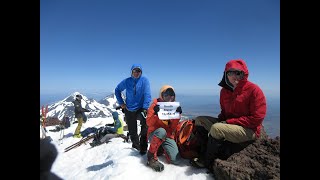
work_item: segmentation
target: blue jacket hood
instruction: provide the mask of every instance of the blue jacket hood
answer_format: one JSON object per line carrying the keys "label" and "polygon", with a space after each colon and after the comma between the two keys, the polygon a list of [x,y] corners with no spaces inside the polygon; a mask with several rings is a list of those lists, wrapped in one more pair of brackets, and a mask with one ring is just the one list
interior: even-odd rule
{"label": "blue jacket hood", "polygon": [[130,74],[131,74],[133,69],[138,68],[141,70],[141,74],[143,72],[142,65],[140,64],[133,64],[131,68]]}

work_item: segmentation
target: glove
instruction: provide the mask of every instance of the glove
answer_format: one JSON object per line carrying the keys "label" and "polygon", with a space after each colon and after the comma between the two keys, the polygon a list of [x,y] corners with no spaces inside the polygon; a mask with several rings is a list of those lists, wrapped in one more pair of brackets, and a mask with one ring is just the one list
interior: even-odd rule
{"label": "glove", "polygon": [[180,105],[176,110],[176,112],[180,112],[178,113],[182,114],[182,110]]}
{"label": "glove", "polygon": [[118,110],[121,109],[121,106],[118,106],[114,109]]}
{"label": "glove", "polygon": [[160,110],[159,105],[155,105],[157,106],[154,106],[153,111],[154,109],[154,113],[156,116],[159,111]]}

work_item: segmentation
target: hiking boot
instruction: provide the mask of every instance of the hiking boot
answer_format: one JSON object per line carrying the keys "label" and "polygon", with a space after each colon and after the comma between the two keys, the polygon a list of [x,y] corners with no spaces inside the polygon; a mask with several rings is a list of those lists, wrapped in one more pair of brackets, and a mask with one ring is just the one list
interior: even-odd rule
{"label": "hiking boot", "polygon": [[93,142],[89,143],[91,147],[94,147],[99,145],[102,144],[96,141],[91,141]]}
{"label": "hiking boot", "polygon": [[190,164],[194,167],[199,168],[205,168],[205,161],[203,159],[199,158],[194,158],[190,160]]}
{"label": "hiking boot", "polygon": [[164,170],[164,165],[160,162],[159,161],[154,159],[154,157],[152,153],[148,152],[147,156],[148,156],[147,166],[151,167],[151,168],[157,172],[160,172]]}
{"label": "hiking boot", "polygon": [[76,134],[72,137],[77,138],[82,138],[81,134]]}
{"label": "hiking boot", "polygon": [[147,150],[145,150],[141,149],[139,153],[142,155],[145,155],[147,152]]}

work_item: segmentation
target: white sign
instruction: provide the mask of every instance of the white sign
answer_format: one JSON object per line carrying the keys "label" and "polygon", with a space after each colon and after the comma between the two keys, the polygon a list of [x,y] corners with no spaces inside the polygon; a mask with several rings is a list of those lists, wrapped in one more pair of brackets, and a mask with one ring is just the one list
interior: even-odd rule
{"label": "white sign", "polygon": [[177,107],[181,106],[179,102],[158,102],[157,105],[159,105],[160,110],[158,112],[158,116],[160,120],[177,119],[181,118],[180,117],[180,113],[178,112],[176,112]]}

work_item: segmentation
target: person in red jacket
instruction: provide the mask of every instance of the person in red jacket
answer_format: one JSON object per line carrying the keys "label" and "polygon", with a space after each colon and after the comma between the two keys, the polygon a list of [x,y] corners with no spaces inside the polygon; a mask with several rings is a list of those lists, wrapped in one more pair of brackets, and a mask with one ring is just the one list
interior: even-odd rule
{"label": "person in red jacket", "polygon": [[228,141],[232,143],[241,143],[255,140],[260,137],[261,126],[266,114],[266,98],[259,86],[253,83],[248,80],[249,72],[244,60],[240,59],[234,59],[227,62],[221,82],[218,85],[222,87],[220,94],[220,100],[221,112],[218,116],[218,118],[207,116],[200,116],[195,119],[195,125],[202,127],[208,131],[209,133],[208,141],[205,148],[205,152],[203,157],[195,158],[191,161],[191,164],[197,167],[206,167],[210,169],[213,161],[217,158],[218,148],[221,144],[222,141]]}
{"label": "person in red jacket", "polygon": [[164,85],[160,90],[160,94],[159,98],[155,98],[149,108],[148,107],[147,120],[148,130],[147,135],[150,145],[147,154],[147,165],[154,170],[159,172],[164,170],[164,165],[158,161],[158,156],[164,153],[168,162],[174,164],[178,164],[177,157],[178,159],[179,153],[178,148],[176,143],[174,140],[174,133],[177,126],[181,117],[182,110],[180,105],[176,110],[176,112],[180,113],[178,119],[160,120],[158,116],[159,108],[158,102],[174,102],[176,97],[175,92],[173,87],[168,85]]}

